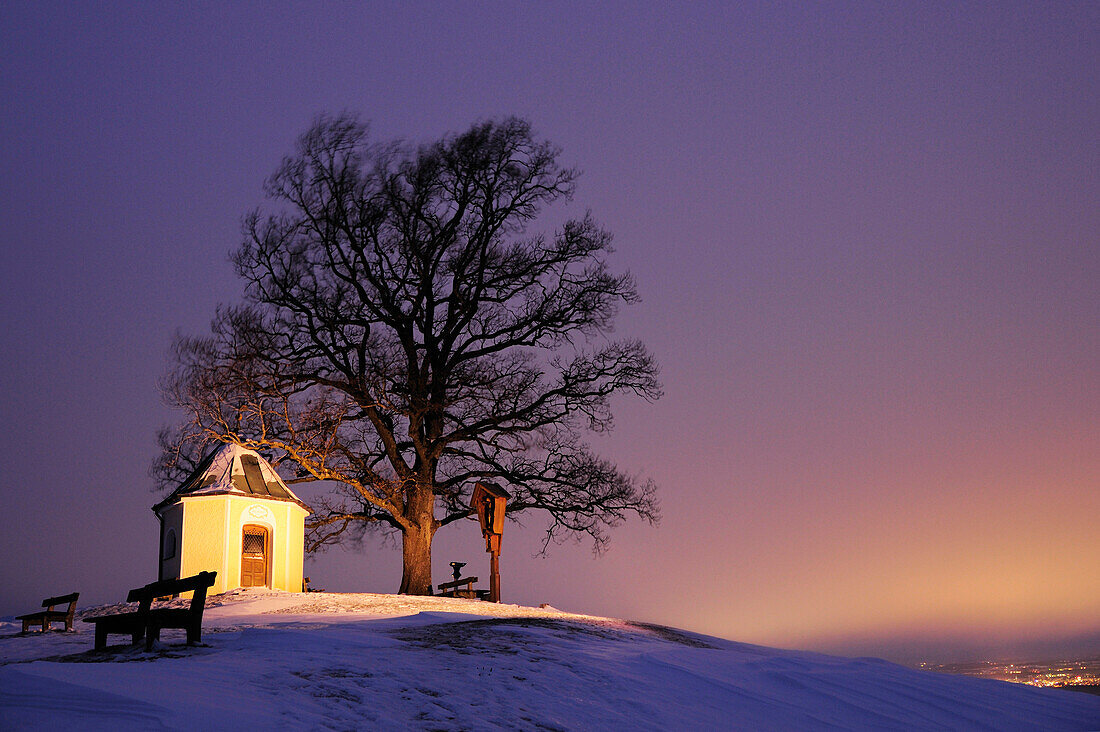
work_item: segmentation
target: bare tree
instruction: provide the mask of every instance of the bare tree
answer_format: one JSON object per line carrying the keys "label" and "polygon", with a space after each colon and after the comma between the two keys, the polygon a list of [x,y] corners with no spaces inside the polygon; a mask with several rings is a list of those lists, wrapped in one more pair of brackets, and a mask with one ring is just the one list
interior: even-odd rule
{"label": "bare tree", "polygon": [[619,305],[637,300],[631,276],[611,273],[605,262],[612,237],[587,217],[567,221],[551,236],[529,230],[550,204],[571,199],[577,172],[558,165],[558,148],[534,137],[527,122],[514,118],[477,124],[467,131],[418,148],[370,142],[365,125],[346,115],[320,118],[265,185],[271,209],[250,213],[234,264],[246,283],[245,305],[218,309],[209,337],[176,339],[177,368],[164,384],[166,399],[189,415],[184,423],[160,434],[164,453],[153,469],[165,488],[178,480],[213,443],[232,441],[266,453],[286,476],[333,481],[338,487],[315,506],[307,542],[311,551],[372,527],[400,532],[403,549],[402,593],[431,593],[431,542],[438,528],[471,515],[470,491],[475,480],[492,480],[511,490],[510,515],[538,508],[550,517],[546,543],[566,534],[588,534],[598,550],[607,540],[606,530],[632,513],[654,522],[658,513],[653,486],[590,452],[580,433],[611,428],[610,397],[629,392],[651,400],[660,397],[656,363],[641,343],[607,338]]}

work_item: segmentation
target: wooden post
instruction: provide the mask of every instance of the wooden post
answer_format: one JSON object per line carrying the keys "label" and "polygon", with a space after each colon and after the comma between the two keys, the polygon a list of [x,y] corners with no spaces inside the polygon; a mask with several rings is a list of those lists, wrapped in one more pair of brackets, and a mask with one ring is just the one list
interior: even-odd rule
{"label": "wooden post", "polygon": [[506,491],[492,484],[477,482],[471,498],[471,504],[476,510],[483,535],[486,541],[486,550],[491,554],[489,601],[500,603],[499,568],[499,559],[507,500],[510,496]]}
{"label": "wooden post", "polygon": [[490,587],[489,602],[500,603],[499,561],[499,542],[491,553],[490,580]]}

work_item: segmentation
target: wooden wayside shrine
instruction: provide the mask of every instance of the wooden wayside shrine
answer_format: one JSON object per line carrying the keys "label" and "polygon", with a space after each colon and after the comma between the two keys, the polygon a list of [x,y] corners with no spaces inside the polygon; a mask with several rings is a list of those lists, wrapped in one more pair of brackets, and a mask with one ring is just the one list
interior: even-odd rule
{"label": "wooden wayside shrine", "polygon": [[490,483],[477,482],[471,500],[477,513],[483,536],[486,541],[486,551],[490,553],[490,588],[488,601],[500,603],[499,558],[507,501],[510,495],[507,491]]}

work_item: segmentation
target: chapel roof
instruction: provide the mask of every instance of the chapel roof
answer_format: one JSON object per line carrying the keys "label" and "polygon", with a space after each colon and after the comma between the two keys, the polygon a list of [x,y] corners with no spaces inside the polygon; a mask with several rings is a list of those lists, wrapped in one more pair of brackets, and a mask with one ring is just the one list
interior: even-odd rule
{"label": "chapel roof", "polygon": [[264,499],[294,502],[309,511],[308,506],[294,494],[266,459],[257,452],[229,442],[214,449],[203,458],[182,484],[163,500],[154,506],[153,510],[159,514],[161,509],[176,502],[186,496],[231,495],[248,495]]}

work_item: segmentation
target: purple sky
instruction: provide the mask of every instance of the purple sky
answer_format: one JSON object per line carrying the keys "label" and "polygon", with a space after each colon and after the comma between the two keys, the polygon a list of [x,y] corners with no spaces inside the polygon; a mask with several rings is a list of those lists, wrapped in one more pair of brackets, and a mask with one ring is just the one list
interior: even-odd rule
{"label": "purple sky", "polygon": [[[149,470],[156,428],[177,418],[158,399],[173,332],[202,333],[218,303],[238,301],[241,289],[228,262],[244,212],[262,201],[261,184],[318,112],[352,109],[371,120],[377,137],[427,141],[486,117],[519,113],[564,149],[563,160],[584,170],[575,202],[616,234],[616,266],[634,272],[645,302],[623,313],[618,333],[644,338],[662,363],[666,397],[655,405],[621,402],[616,433],[597,443],[608,456],[662,485],[662,526],[626,525],[599,559],[569,543],[535,560],[538,520],[507,528],[502,559],[504,599],[665,623],[745,641],[911,660],[1100,651],[1100,4],[748,4],[739,8],[622,4],[328,4],[304,8],[273,3],[85,5],[9,2],[0,6],[0,247],[0,293],[6,333],[0,344],[0,614],[30,612],[44,596],[79,589],[87,603],[114,601],[155,576],[157,539]],[[394,592],[401,572],[396,552],[371,543],[306,560],[315,585],[332,590]],[[446,528],[436,540],[435,573],[457,558],[484,575],[487,558],[473,524]]]}

